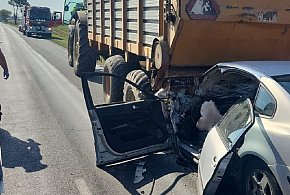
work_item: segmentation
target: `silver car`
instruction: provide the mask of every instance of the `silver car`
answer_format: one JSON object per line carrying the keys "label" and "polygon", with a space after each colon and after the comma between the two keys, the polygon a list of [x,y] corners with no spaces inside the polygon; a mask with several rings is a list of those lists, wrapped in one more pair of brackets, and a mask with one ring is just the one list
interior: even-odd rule
{"label": "silver car", "polygon": [[219,186],[222,182],[226,186],[236,180],[235,184],[240,184],[239,188],[242,194],[265,194],[270,195],[285,194],[290,194],[290,154],[289,156],[290,126],[289,114],[290,106],[290,62],[238,62],[236,63],[227,63],[219,64],[218,66],[235,71],[240,71],[244,72],[245,76],[253,77],[259,84],[255,98],[251,100],[244,100],[236,103],[231,108],[223,117],[221,121],[213,128],[209,132],[204,143],[199,162],[198,169],[198,182],[199,194],[214,194],[220,190]]}

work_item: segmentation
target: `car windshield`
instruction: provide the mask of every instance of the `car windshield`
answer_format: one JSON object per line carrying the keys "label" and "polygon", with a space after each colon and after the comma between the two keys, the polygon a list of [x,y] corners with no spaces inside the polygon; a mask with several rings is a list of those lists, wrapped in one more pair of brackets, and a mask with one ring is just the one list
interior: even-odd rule
{"label": "car windshield", "polygon": [[277,81],[290,95],[290,75],[280,75],[282,76],[276,76],[272,78]]}

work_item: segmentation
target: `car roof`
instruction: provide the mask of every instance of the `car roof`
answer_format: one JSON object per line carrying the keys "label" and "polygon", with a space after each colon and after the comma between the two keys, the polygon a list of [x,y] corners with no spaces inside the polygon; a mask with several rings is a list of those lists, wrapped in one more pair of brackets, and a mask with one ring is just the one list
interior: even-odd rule
{"label": "car roof", "polygon": [[256,77],[260,79],[262,77],[270,77],[289,74],[290,76],[290,61],[240,61],[236,62],[231,62],[221,63],[217,64],[217,66],[224,67],[229,67],[240,69],[250,73]]}

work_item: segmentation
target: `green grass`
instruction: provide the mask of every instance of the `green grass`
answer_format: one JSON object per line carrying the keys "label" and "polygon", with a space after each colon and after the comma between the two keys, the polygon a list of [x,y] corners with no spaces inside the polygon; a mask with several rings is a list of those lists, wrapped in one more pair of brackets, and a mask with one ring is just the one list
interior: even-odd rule
{"label": "green grass", "polygon": [[18,28],[19,26],[19,25],[17,22],[16,26],[14,22],[8,22],[5,24],[9,24],[10,25]]}
{"label": "green grass", "polygon": [[52,36],[51,41],[65,48],[67,48],[68,32],[69,30],[67,25],[59,25],[61,26],[53,27],[52,32],[53,32]]}

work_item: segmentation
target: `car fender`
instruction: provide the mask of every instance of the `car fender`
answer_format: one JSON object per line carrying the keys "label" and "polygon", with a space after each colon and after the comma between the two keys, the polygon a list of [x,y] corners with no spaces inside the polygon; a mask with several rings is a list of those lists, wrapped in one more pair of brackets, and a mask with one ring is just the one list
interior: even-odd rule
{"label": "car fender", "polygon": [[256,118],[256,122],[248,132],[245,136],[244,142],[238,151],[238,156],[243,160],[248,159],[248,157],[253,158],[258,158],[268,165],[268,166],[275,177],[284,195],[285,194],[290,194],[289,189],[290,191],[290,185],[287,181],[287,176],[290,176],[290,172],[282,158],[275,147],[271,141],[269,133],[265,131],[260,118]]}
{"label": "car fender", "polygon": [[283,194],[290,194],[290,177],[289,175],[290,171],[290,167],[282,165],[270,165],[269,167],[272,172],[275,176],[278,183]]}

